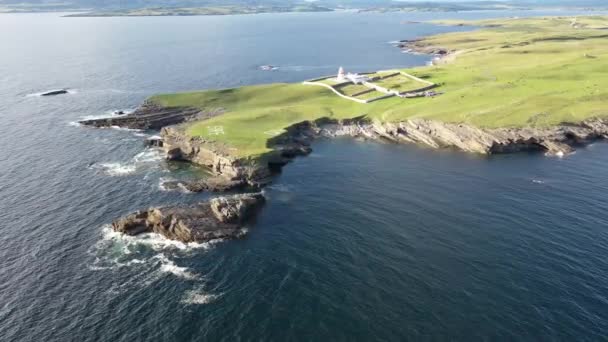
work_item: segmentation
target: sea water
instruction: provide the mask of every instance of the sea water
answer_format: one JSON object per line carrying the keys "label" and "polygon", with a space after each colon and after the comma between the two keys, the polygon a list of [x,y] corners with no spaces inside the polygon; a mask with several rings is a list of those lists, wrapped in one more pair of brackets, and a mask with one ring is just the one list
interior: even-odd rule
{"label": "sea water", "polygon": [[[160,151],[143,147],[143,139],[158,132],[79,127],[77,120],[134,108],[151,94],[272,82],[293,82],[334,73],[340,65],[350,72],[424,65],[430,57],[404,54],[389,42],[436,33],[465,29],[404,22],[454,18],[467,19],[548,14],[565,15],[572,12],[489,11],[457,13],[355,13],[351,12],[202,17],[124,18],[64,18],[59,14],[26,14],[0,15],[0,225],[0,339],[4,341],[265,340],[524,340],[600,340],[608,334],[608,288],[606,252],[608,248],[608,147],[600,142],[561,159],[535,154],[520,154],[487,158],[457,152],[340,139],[315,143],[312,155],[294,160],[265,192],[269,201],[243,240],[188,244],[170,241],[154,234],[129,238],[113,232],[108,226],[115,218],[149,206],[197,202],[211,196],[163,189],[162,181],[205,174],[204,170],[165,162]],[[41,92],[69,87],[70,93],[53,97],[38,97]],[[260,65],[279,66],[275,71],[259,70]]]}

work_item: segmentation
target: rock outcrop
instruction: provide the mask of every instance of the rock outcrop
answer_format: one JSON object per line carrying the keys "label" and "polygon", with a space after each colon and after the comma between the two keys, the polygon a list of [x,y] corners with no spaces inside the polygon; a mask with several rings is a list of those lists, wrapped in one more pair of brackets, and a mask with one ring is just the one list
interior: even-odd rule
{"label": "rock outcrop", "polygon": [[264,196],[260,193],[254,193],[214,198],[208,201],[189,206],[169,206],[149,209],[131,214],[112,223],[113,230],[129,235],[135,235],[152,232],[160,234],[167,238],[184,242],[203,242],[216,239],[236,238],[242,236],[244,226],[252,220],[265,201]]}
{"label": "rock outcrop", "polygon": [[272,151],[261,157],[251,158],[241,158],[232,147],[215,140],[207,140],[201,137],[193,137],[186,133],[187,124],[175,124],[188,120],[199,120],[217,115],[222,111],[207,113],[199,110],[179,108],[163,108],[147,102],[132,114],[106,119],[84,121],[83,123],[97,126],[116,125],[134,128],[161,128],[161,134],[146,141],[147,146],[161,147],[165,150],[167,159],[187,161],[207,167],[214,177],[193,181],[165,182],[165,188],[184,188],[192,192],[209,191],[226,191],[247,188],[260,188],[271,182],[273,174],[296,157],[309,154],[312,150],[310,146],[316,138],[345,136],[360,138],[385,140],[401,143],[414,143],[435,148],[452,148],[473,153],[488,154],[511,153],[525,151],[535,151],[558,155],[568,154],[578,146],[608,137],[608,119],[591,119],[575,124],[564,124],[542,128],[531,127],[490,129],[477,127],[461,123],[449,123],[425,119],[413,119],[392,123],[374,121],[361,117],[345,120],[337,120],[325,118],[297,123],[285,129],[285,133],[268,140],[267,145]]}
{"label": "rock outcrop", "polygon": [[401,40],[397,45],[397,47],[407,52],[411,53],[426,54],[439,56],[443,56],[447,55],[451,53],[448,49],[430,44],[430,43],[423,39],[414,39],[412,40]]}
{"label": "rock outcrop", "polygon": [[59,89],[61,90],[56,90],[50,91],[40,94],[40,96],[54,96],[63,94],[67,94],[68,92],[68,90],[66,89]]}
{"label": "rock outcrop", "polygon": [[360,122],[346,125],[336,124],[328,124],[318,128],[318,134],[326,137],[348,136],[390,140],[396,142],[406,142],[424,145],[434,148],[453,148],[464,151],[489,155],[493,154],[535,151],[556,155],[570,154],[576,147],[595,141],[608,138],[608,119],[596,119],[584,121],[578,124],[565,124],[544,128],[504,128],[492,129],[480,128],[464,124],[450,123],[421,119],[413,119],[398,123]]}
{"label": "rock outcrop", "polygon": [[163,188],[168,189],[166,190],[184,189],[191,192],[201,192],[205,191],[212,192],[223,192],[243,189],[249,186],[246,181],[237,179],[233,180],[220,176],[206,178],[188,181],[187,180],[169,181],[162,183]]}
{"label": "rock outcrop", "polygon": [[150,129],[159,130],[166,126],[173,125],[192,120],[199,120],[211,117],[220,114],[222,111],[208,112],[204,112],[197,108],[181,107],[164,107],[156,105],[150,102],[146,102],[132,113],[124,115],[97,119],[86,120],[80,121],[81,124],[96,127],[110,127],[115,126],[133,129]]}
{"label": "rock outcrop", "polygon": [[207,167],[214,175],[219,176],[214,181],[216,187],[219,181],[223,180],[225,184],[229,185],[235,182],[240,182],[253,187],[261,187],[270,182],[271,178],[271,173],[269,169],[258,160],[247,160],[236,157],[231,148],[214,141],[208,141],[200,137],[191,137],[185,132],[185,128],[181,125],[164,127],[161,131],[163,143],[163,147],[166,152],[166,156],[168,160],[178,160],[187,161]]}
{"label": "rock outcrop", "polygon": [[608,119],[594,119],[575,124],[565,124],[544,128],[501,128],[495,129],[481,128],[465,124],[444,122],[422,119],[415,119],[394,123],[384,123],[371,121],[364,118],[357,118],[349,120],[333,120],[324,118],[314,121],[306,121],[288,127],[285,133],[270,140],[268,144],[276,152],[259,162],[245,163],[240,159],[232,157],[228,148],[200,138],[190,137],[177,126],[164,128],[162,132],[163,144],[169,159],[185,160],[209,167],[219,178],[190,183],[182,182],[182,186],[192,191],[220,191],[232,189],[244,185],[261,187],[270,182],[270,176],[296,157],[309,154],[312,150],[310,144],[317,138],[351,137],[378,140],[386,140],[398,143],[413,143],[434,148],[451,148],[469,152],[489,155],[505,153],[525,152],[541,152],[552,155],[564,155],[572,152],[576,147],[598,140],[608,138]]}

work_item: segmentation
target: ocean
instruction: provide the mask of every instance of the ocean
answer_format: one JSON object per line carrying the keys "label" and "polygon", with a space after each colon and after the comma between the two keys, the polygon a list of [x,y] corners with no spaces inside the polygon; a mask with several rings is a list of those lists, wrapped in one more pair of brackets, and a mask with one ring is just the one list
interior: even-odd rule
{"label": "ocean", "polygon": [[[318,141],[311,156],[295,159],[265,192],[269,201],[244,239],[187,245],[155,236],[125,237],[110,231],[112,220],[136,210],[158,205],[196,202],[214,195],[163,190],[163,180],[205,176],[205,170],[181,163],[166,163],[160,151],[143,147],[143,140],[157,132],[80,127],[78,119],[111,115],[116,110],[132,110],[152,94],[276,82],[292,82],[335,73],[340,65],[350,72],[424,65],[431,57],[403,53],[390,42],[467,28],[404,22],[436,19],[575,14],[567,11],[484,11],[456,13],[367,13],[341,12],[199,17],[108,18],[64,18],[59,14],[0,14],[0,225],[0,341],[319,341],[532,340],[597,341],[608,337],[608,217],[608,145],[598,142],[561,159],[528,153],[485,157],[452,151],[347,139]],[[41,98],[41,92],[69,87],[69,94]],[[261,71],[258,66],[270,64],[279,68],[273,71]]]}

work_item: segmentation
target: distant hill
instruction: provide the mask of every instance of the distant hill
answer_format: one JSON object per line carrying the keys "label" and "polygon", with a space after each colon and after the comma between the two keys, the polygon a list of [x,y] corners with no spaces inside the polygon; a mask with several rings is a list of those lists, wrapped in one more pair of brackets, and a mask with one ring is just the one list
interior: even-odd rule
{"label": "distant hill", "polygon": [[496,1],[484,0],[408,0],[404,1],[392,0],[240,0],[0,0],[0,12],[14,11],[18,12],[37,11],[81,10],[126,11],[141,9],[216,8],[238,7],[250,8],[275,8],[281,11],[291,8],[297,8],[301,9],[330,8],[372,10],[426,10],[449,11],[461,11],[481,9],[536,7],[589,7],[607,8],[608,4],[606,0],[500,0]]}

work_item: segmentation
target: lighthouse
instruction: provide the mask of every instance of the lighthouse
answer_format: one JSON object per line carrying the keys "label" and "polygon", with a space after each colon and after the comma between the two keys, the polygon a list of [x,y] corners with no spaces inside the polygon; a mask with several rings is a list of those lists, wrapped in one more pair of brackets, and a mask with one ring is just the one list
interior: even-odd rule
{"label": "lighthouse", "polygon": [[336,79],[337,82],[345,82],[346,80],[346,79],[343,67],[341,66],[340,65]]}

